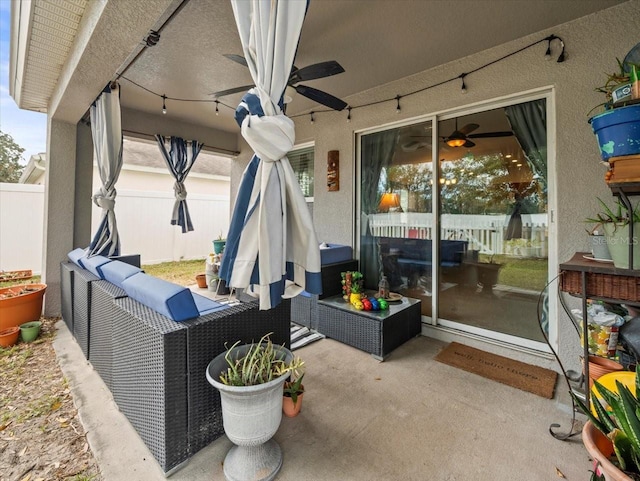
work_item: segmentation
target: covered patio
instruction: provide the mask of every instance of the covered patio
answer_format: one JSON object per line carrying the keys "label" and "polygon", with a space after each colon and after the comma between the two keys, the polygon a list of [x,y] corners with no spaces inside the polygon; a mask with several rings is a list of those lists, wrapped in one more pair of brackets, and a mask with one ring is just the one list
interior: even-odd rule
{"label": "covered patio", "polygon": [[[284,452],[284,464],[277,477],[278,481],[311,480],[316,481],[398,479],[412,480],[481,481],[507,480],[534,481],[558,479],[586,480],[593,465],[578,436],[568,441],[555,440],[548,432],[549,424],[557,423],[568,430],[571,421],[566,390],[561,384],[555,399],[549,400],[437,362],[433,358],[446,343],[418,336],[396,350],[382,364],[368,354],[330,339],[320,340],[296,351],[308,364],[302,412],[295,418],[284,417],[275,438]],[[68,379],[87,437],[105,480],[161,481],[167,479],[151,454],[127,420],[118,410],[108,389],[83,357],[80,349],[61,322],[61,330],[54,344],[64,373]],[[176,481],[223,479],[222,462],[232,444],[224,435],[195,455],[168,479]]]}
{"label": "covered patio", "polygon": [[[597,206],[597,197],[611,197],[586,114],[602,100],[594,89],[605,81],[603,72],[616,69],[616,60],[638,43],[640,0],[429,1],[413,0],[329,1],[311,0],[294,63],[299,68],[335,59],[346,72],[306,82],[341,99],[347,108],[327,108],[294,91],[286,113],[296,126],[294,148],[314,148],[314,196],[308,203],[318,241],[352,246],[355,260],[374,260],[367,282],[377,284],[382,258],[381,241],[429,241],[429,256],[401,261],[420,266],[418,273],[405,268],[396,285],[404,296],[422,297],[421,336],[408,341],[381,364],[367,354],[326,338],[299,351],[308,365],[304,413],[284,421],[276,438],[283,448],[285,464],[277,479],[481,479],[585,479],[592,465],[578,437],[564,443],[549,436],[549,425],[558,422],[569,431],[572,406],[561,380],[553,400],[547,400],[438,363],[432,358],[449,340],[543,367],[559,371],[553,349],[567,369],[580,370],[581,347],[572,323],[561,309],[554,283],[560,263],[587,248],[583,222]],[[44,279],[48,286],[44,315],[61,315],[60,262],[75,248],[88,246],[91,240],[91,174],[94,168],[93,143],[87,110],[107,85],[118,84],[124,137],[151,140],[157,135],[197,140],[207,150],[232,158],[230,198],[234,199],[254,151],[241,135],[233,114],[243,92],[223,96],[214,94],[252,83],[248,70],[228,57],[243,53],[230,4],[225,0],[162,0],[118,1],[62,0],[53,7],[44,0],[18,1],[13,6],[11,94],[21,108],[48,112]],[[465,304],[465,296],[478,295],[479,252],[493,261],[495,243],[445,237],[442,206],[457,199],[438,192],[440,162],[463,161],[443,144],[460,116],[477,138],[504,131],[507,106],[529,103],[544,106],[544,202],[536,232],[541,242],[506,246],[500,253],[517,258],[525,249],[542,268],[542,283],[512,290],[505,322],[516,324],[525,317],[518,299],[528,297],[527,321],[537,323],[534,299],[549,281],[548,345],[535,338],[519,342],[494,327],[457,323],[456,315],[472,317],[480,311]],[[56,345],[63,370],[69,376],[80,414],[106,479],[164,479],[163,474],[81,354],[63,325]],[[378,144],[366,149],[366,136],[387,135],[403,151],[402,164],[410,166],[427,151],[431,172],[427,216],[405,192],[404,211],[382,211],[378,206],[384,168]],[[171,479],[218,479],[228,442],[224,436],[198,453]],[[395,232],[375,235],[375,220],[397,216],[404,225]],[[464,246],[454,259],[441,259],[440,235]],[[339,152],[339,189],[333,188],[336,173],[334,152]],[[444,260],[454,269],[447,278],[437,263]],[[397,247],[390,247],[383,254],[397,262]],[[501,124],[486,113],[499,110]],[[516,186],[509,194],[518,199],[521,193]],[[366,200],[368,180],[374,196]],[[415,211],[420,222],[407,223]]]}

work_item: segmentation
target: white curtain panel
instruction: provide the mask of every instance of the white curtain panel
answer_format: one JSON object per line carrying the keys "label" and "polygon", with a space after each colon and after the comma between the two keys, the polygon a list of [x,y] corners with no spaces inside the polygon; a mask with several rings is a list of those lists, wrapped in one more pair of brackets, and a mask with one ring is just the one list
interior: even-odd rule
{"label": "white curtain panel", "polygon": [[254,150],[255,155],[245,172],[238,194],[227,241],[221,273],[230,286],[243,289],[260,298],[260,309],[270,309],[280,303],[282,298],[294,297],[304,290],[313,293],[321,293],[320,270],[320,251],[309,210],[286,155],[294,145],[295,133],[293,121],[284,115],[279,105],[291,71],[308,2],[277,0],[232,0],[232,5],[245,57],[255,85],[244,98],[236,114],[243,136]]}
{"label": "white curtain panel", "polygon": [[116,256],[120,254],[120,245],[114,208],[117,193],[115,188],[122,166],[122,152],[123,140],[121,124],[120,93],[119,85],[115,84],[106,88],[90,108],[91,126],[94,148],[94,155],[98,168],[102,186],[93,196],[93,202],[102,209],[100,224],[89,247],[89,256],[99,255],[108,256]]}

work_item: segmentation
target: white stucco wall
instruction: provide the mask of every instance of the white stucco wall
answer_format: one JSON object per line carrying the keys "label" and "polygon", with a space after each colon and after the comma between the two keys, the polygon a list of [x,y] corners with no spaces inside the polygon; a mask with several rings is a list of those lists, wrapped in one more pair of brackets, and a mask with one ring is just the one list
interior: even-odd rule
{"label": "white stucco wall", "polygon": [[[621,58],[640,40],[637,34],[640,23],[640,0],[633,0],[621,5],[433,69],[343,100],[354,106],[401,95],[454,77],[488,63],[552,33],[561,37],[566,45],[566,62],[555,63],[560,48],[553,42],[554,59],[545,62],[546,42],[466,77],[467,93],[462,95],[459,80],[401,99],[402,111],[397,115],[395,100],[377,105],[352,110],[352,122],[346,123],[347,112],[316,113],[313,125],[307,116],[296,119],[296,143],[315,141],[315,170],[314,221],[319,239],[333,242],[354,245],[354,212],[344,207],[354,203],[355,161],[355,132],[408,119],[461,108],[481,102],[544,87],[552,87],[555,99],[555,118],[549,119],[549,127],[557,137],[555,171],[548,172],[556,181],[556,211],[554,217],[558,234],[555,246],[558,262],[567,261],[576,250],[586,250],[587,240],[582,220],[596,211],[598,197],[608,200],[612,196],[602,179],[606,169],[600,164],[597,145],[587,120],[587,113],[604,99],[593,89],[606,81],[604,73],[617,69],[616,57]],[[572,368],[579,370],[579,357],[581,352],[575,331],[564,314],[559,313],[558,332],[561,360]],[[325,185],[327,154],[329,150],[340,150],[340,192],[328,192]],[[543,358],[484,344],[482,348],[557,369],[557,364],[549,356]],[[232,167],[232,185],[236,186],[250,155],[247,146],[241,144],[242,153]],[[474,345],[479,342],[467,339],[465,343]]]}

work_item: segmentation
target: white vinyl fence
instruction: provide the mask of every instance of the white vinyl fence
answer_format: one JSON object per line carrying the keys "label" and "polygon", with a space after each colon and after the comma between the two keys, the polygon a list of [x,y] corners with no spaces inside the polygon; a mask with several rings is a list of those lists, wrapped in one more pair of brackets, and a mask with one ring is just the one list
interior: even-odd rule
{"label": "white vinyl fence", "polygon": [[[444,214],[441,218],[440,233],[441,239],[458,240],[465,240],[469,242],[469,249],[477,250],[484,254],[503,254],[521,257],[546,257],[548,253],[548,227],[547,214],[522,214],[522,237],[518,239],[504,240],[509,220],[509,215],[464,215]],[[370,215],[368,219],[370,232],[374,237],[391,237],[429,239],[433,239],[433,215],[425,213],[384,213]]]}
{"label": "white vinyl fence", "polygon": [[15,270],[30,269],[38,274],[41,272],[44,217],[44,186],[10,183],[0,183],[0,270]]}
{"label": "white vinyl fence", "polygon": [[[170,225],[174,199],[173,192],[118,191],[116,202],[116,215],[121,238],[122,254],[140,254],[144,265],[167,261],[204,258],[212,249],[212,241],[221,234],[226,235],[229,224],[230,201],[228,196],[218,195],[188,194],[188,204],[194,228],[193,232],[182,234],[180,227]],[[0,183],[0,270],[30,269],[37,274],[41,274],[42,264],[44,213],[44,185],[33,185]],[[92,233],[96,231],[99,220],[100,209],[94,205],[92,213]]]}

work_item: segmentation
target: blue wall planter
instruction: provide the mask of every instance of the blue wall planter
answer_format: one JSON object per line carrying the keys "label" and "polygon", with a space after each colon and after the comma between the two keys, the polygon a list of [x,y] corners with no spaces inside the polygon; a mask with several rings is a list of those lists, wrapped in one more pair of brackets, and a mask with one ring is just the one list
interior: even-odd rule
{"label": "blue wall planter", "polygon": [[640,154],[640,104],[636,104],[609,110],[593,117],[589,121],[596,136],[602,158],[605,161],[612,157]]}

